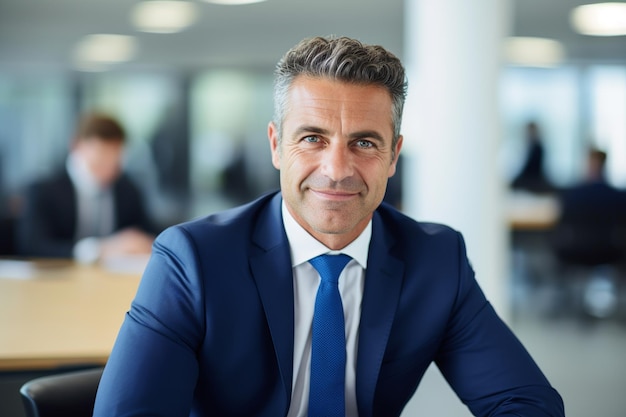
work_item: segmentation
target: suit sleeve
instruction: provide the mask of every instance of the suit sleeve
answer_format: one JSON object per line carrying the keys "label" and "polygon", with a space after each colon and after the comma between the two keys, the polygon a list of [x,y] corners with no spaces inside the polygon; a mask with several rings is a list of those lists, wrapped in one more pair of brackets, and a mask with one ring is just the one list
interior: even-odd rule
{"label": "suit sleeve", "polygon": [[152,256],[142,278],[137,294],[125,319],[105,368],[97,394],[94,417],[137,416],[189,416],[194,390],[198,374],[198,366],[196,353],[200,346],[205,327],[203,309],[201,281],[196,261],[197,257],[195,249],[182,228],[167,229],[155,242]]}
{"label": "suit sleeve", "polygon": [[499,416],[558,417],[565,416],[561,397],[551,386],[535,362],[517,338],[499,317],[485,298],[474,277],[474,273],[467,259],[462,236],[458,236],[459,279],[455,304],[442,346],[435,360],[442,373],[459,397],[476,416],[493,417]]}

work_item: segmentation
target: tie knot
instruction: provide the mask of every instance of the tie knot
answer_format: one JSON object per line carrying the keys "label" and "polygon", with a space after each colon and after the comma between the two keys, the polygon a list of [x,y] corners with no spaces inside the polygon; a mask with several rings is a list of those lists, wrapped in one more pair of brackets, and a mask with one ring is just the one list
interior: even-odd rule
{"label": "tie knot", "polygon": [[340,275],[347,263],[352,259],[349,255],[341,254],[335,255],[325,254],[314,258],[309,261],[318,272],[323,281],[337,283]]}

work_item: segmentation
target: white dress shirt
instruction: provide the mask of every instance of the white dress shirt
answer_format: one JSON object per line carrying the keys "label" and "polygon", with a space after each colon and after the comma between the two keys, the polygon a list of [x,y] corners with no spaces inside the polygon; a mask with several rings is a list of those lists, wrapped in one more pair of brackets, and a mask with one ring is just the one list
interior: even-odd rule
{"label": "white dress shirt", "polygon": [[335,254],[343,253],[352,257],[351,261],[347,264],[339,278],[339,290],[341,295],[344,313],[347,351],[345,380],[346,386],[346,416],[358,416],[356,396],[356,366],[361,305],[371,232],[371,220],[357,239],[339,251],[332,251],[314,238],[299,225],[282,202],[282,216],[291,251],[294,288],[294,347],[292,396],[288,417],[302,417],[307,415],[308,405],[312,333],[311,332],[315,301],[320,280],[319,274],[308,261],[317,256],[328,253]]}
{"label": "white dress shirt", "polygon": [[92,263],[98,259],[100,243],[98,238],[111,234],[114,230],[115,218],[113,193],[110,187],[101,187],[81,159],[70,153],[67,160],[66,167],[76,193],[77,206],[76,233],[75,237],[77,241],[73,250],[74,259],[82,263]]}

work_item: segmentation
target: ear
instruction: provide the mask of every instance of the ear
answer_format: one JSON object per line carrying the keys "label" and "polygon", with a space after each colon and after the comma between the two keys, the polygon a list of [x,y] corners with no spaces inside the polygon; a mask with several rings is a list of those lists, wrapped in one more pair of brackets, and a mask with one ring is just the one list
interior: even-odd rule
{"label": "ear", "polygon": [[400,135],[396,144],[396,146],[394,152],[395,157],[391,164],[389,168],[388,177],[392,177],[396,172],[397,164],[403,142],[403,137],[404,136]]}
{"label": "ear", "polygon": [[280,154],[278,133],[277,129],[273,122],[270,122],[268,126],[268,136],[272,157],[272,164],[276,169],[280,170]]}

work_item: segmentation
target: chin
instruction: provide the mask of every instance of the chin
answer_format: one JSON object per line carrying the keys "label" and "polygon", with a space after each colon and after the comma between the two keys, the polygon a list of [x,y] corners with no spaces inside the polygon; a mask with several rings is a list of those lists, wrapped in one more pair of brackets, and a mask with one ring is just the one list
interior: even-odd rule
{"label": "chin", "polygon": [[348,232],[356,226],[352,224],[347,225],[343,222],[339,223],[328,221],[319,221],[313,223],[313,228],[316,232],[324,234],[333,235],[343,234]]}

